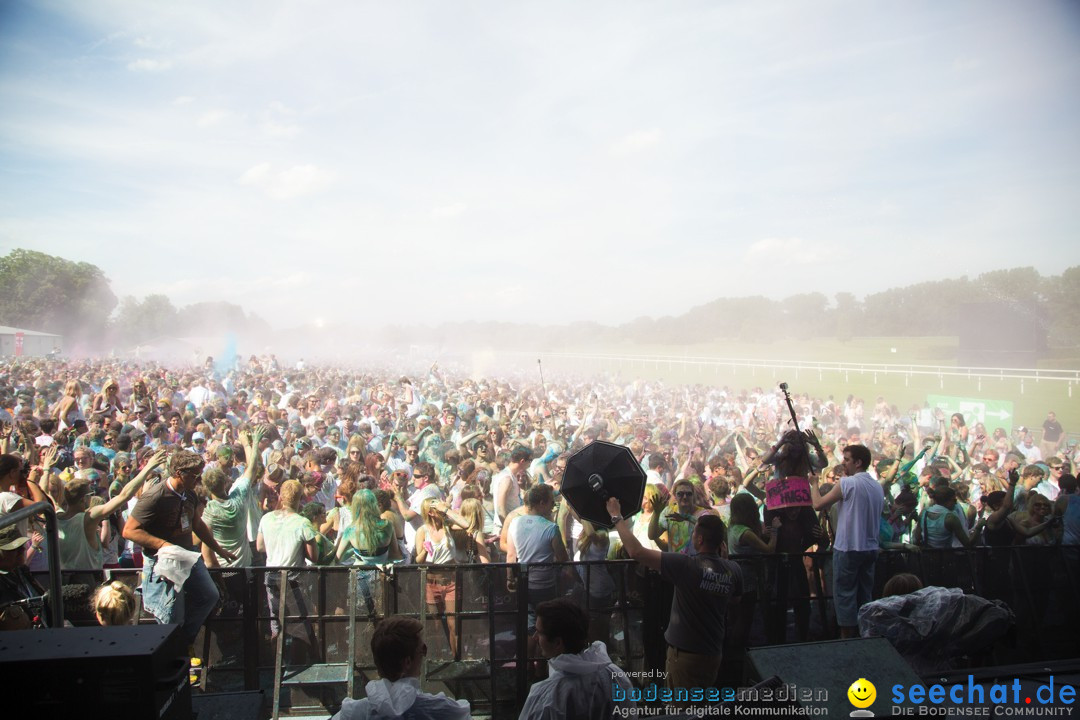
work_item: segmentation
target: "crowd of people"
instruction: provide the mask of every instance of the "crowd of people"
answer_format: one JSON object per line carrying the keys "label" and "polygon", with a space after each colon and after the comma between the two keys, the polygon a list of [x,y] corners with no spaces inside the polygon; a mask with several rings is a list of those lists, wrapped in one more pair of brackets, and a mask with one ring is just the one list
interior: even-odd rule
{"label": "crowd of people", "polygon": [[[804,504],[767,508],[765,486],[776,474],[776,446],[793,424],[780,390],[668,386],[658,382],[602,380],[547,383],[476,377],[431,366],[424,376],[280,362],[272,355],[222,365],[212,362],[184,368],[105,360],[24,360],[0,365],[0,514],[46,501],[59,513],[61,568],[66,582],[97,585],[107,568],[142,567],[141,604],[158,621],[180,624],[190,644],[218,603],[219,591],[206,568],[429,563],[424,601],[442,622],[453,654],[461,653],[453,609],[457,590],[451,566],[460,563],[537,563],[634,558],[675,586],[679,621],[668,626],[669,664],[679,681],[706,688],[715,677],[724,647],[742,644],[767,580],[726,558],[833,549],[837,623],[844,634],[856,633],[858,608],[870,599],[873,561],[878,549],[1028,544],[1080,544],[1080,502],[1074,474],[1080,451],[1051,411],[1039,429],[990,430],[975,419],[921,405],[902,410],[883,399],[791,397],[807,448],[810,495]],[[613,533],[581,520],[560,494],[561,477],[571,454],[597,439],[629,446],[648,477],[641,512],[626,520],[611,506]],[[37,592],[33,574],[48,571],[41,523],[27,519],[1,538],[0,610]],[[555,573],[542,567],[528,576],[529,627],[539,649],[551,646],[542,626],[577,621],[541,611],[558,596]],[[305,598],[293,571],[265,573],[270,614],[276,613],[282,586],[303,615]],[[360,570],[360,593],[367,614],[375,616],[371,570]],[[600,572],[588,589],[600,607],[615,594]],[[797,640],[808,638],[809,604],[794,604]],[[101,590],[103,617],[131,617],[108,609],[128,602]],[[785,631],[783,618],[765,619],[772,640]],[[798,566],[789,581],[805,589],[807,574]],[[26,623],[4,612],[5,628]],[[708,593],[677,590],[695,583]],[[576,638],[564,647],[588,651]]]}

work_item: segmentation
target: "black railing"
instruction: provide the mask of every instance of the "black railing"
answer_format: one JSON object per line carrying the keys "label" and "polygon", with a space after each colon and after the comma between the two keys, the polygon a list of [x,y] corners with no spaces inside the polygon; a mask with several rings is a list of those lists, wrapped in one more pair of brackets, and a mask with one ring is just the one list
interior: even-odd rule
{"label": "black railing", "polygon": [[[423,620],[429,652],[422,683],[426,689],[468,699],[476,716],[516,717],[533,679],[527,632],[529,577],[541,566],[491,565],[407,566],[359,569],[352,658],[348,656],[350,623],[348,589],[349,567],[319,567],[292,569],[297,585],[295,597],[287,598],[283,665],[287,668],[352,663],[360,684],[377,677],[369,646],[375,619],[398,613]],[[897,572],[913,572],[927,584],[954,587],[1008,604],[1017,616],[1016,631],[1002,648],[960,662],[976,664],[1062,659],[1080,653],[1080,593],[1078,547],[1017,546],[966,550],[885,551],[877,560],[875,598],[887,579]],[[666,647],[662,636],[668,620],[671,591],[656,573],[645,571],[633,561],[555,564],[556,594],[572,596],[591,612],[593,639],[605,640],[613,660],[627,671],[663,670]],[[725,682],[742,683],[741,655],[745,647],[837,638],[831,593],[831,553],[735,557],[758,581],[756,607],[735,609],[741,626],[729,623],[729,638],[739,646],[725,648]],[[204,658],[203,690],[212,691],[273,688],[276,643],[272,642],[265,578],[274,569],[211,570],[222,591],[222,610],[209,621],[196,646]],[[346,695],[344,685],[291,686],[283,707],[334,709]],[[432,596],[428,583],[430,572],[452,572],[452,594],[446,592],[447,582]],[[124,570],[110,573],[136,585],[138,571]],[[444,600],[446,608],[430,606],[428,599]]]}
{"label": "black railing", "polygon": [[31,520],[40,515],[44,515],[47,540],[47,559],[49,570],[49,626],[54,627],[62,627],[64,614],[63,605],[61,565],[59,551],[58,523],[55,510],[51,503],[42,501],[0,516],[0,529],[25,520]]}

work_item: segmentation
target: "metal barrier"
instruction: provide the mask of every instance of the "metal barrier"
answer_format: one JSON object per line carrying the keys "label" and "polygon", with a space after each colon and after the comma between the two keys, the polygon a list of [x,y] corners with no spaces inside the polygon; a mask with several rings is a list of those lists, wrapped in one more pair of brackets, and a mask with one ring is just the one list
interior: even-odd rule
{"label": "metal barrier", "polygon": [[[391,566],[378,568],[318,567],[289,569],[290,586],[270,597],[267,581],[282,582],[276,569],[212,570],[223,597],[221,611],[208,622],[196,645],[204,659],[203,690],[273,689],[281,677],[281,706],[295,713],[315,708],[328,713],[360,685],[377,678],[369,646],[376,619],[397,613],[421,619],[429,652],[421,680],[424,689],[469,700],[476,716],[517,717],[532,679],[527,625],[531,577],[548,566],[554,569],[555,589],[542,595],[569,595],[590,612],[593,639],[604,640],[614,661],[627,671],[663,670],[666,647],[662,636],[668,620],[671,590],[658,576],[630,560],[550,565]],[[955,587],[1010,604],[1017,616],[1017,631],[1002,661],[1049,660],[1077,656],[1080,631],[1077,547],[1018,546],[964,550],[885,551],[877,562],[875,597],[891,574],[911,571],[929,584]],[[738,674],[744,647],[837,637],[831,598],[831,552],[733,558],[756,578],[757,602],[740,628],[729,619],[729,641],[746,643],[724,650],[729,671]],[[278,639],[270,628],[280,606],[285,608],[284,634]],[[138,571],[111,571],[111,575],[136,584]],[[727,681],[737,685],[744,678],[734,673]],[[280,639],[281,665],[275,664]]]}
{"label": "metal barrier", "polygon": [[49,572],[49,591],[50,625],[54,627],[62,627],[64,618],[61,569],[59,550],[58,526],[55,509],[49,502],[41,501],[24,508],[0,516],[0,529],[17,523],[24,520],[29,520],[41,515],[45,515],[46,532],[48,540],[47,557]]}

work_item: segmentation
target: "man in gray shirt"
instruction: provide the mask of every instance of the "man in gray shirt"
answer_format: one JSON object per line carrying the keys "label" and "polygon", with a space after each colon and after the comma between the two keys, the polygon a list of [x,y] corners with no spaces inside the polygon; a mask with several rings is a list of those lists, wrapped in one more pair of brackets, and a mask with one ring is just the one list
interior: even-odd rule
{"label": "man in gray shirt", "polygon": [[726,531],[723,521],[715,515],[705,515],[696,519],[691,542],[697,554],[693,556],[649,549],[643,547],[621,514],[621,507],[617,498],[609,498],[606,508],[628,554],[646,567],[657,571],[675,586],[674,600],[665,639],[669,645],[666,664],[666,685],[678,694],[680,689],[687,689],[692,698],[694,688],[709,688],[714,686],[721,662],[728,604],[738,602],[743,590],[742,572],[737,564],[720,556],[725,541]]}

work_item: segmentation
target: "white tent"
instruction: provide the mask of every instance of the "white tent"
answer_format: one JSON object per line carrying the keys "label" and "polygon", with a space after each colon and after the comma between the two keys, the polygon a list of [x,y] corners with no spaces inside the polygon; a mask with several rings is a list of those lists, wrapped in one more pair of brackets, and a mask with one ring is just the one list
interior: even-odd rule
{"label": "white tent", "polygon": [[63,336],[8,326],[0,326],[0,356],[15,356],[17,352],[17,346],[21,343],[21,350],[17,353],[24,357],[44,357],[54,350],[61,351],[63,344]]}

